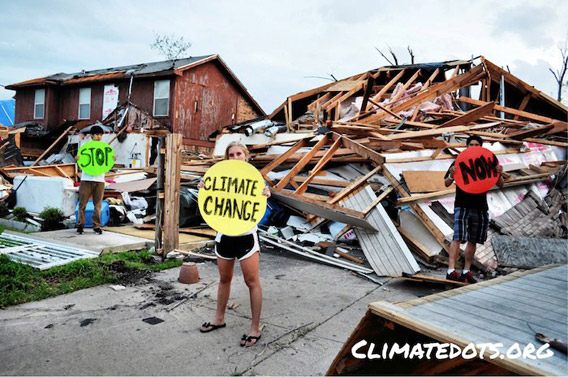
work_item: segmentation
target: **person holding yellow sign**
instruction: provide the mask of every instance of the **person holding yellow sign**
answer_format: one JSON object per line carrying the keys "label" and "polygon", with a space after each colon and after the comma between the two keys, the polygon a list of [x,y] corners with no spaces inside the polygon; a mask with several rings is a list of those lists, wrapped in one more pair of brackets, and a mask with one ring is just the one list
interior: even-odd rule
{"label": "person holding yellow sign", "polygon": [[262,305],[262,293],[259,274],[259,257],[260,249],[256,226],[263,217],[266,206],[266,198],[271,195],[258,170],[248,163],[249,153],[245,145],[238,142],[230,142],[225,153],[225,160],[210,168],[198,185],[200,192],[198,200],[200,211],[206,222],[217,231],[215,250],[220,277],[217,295],[217,307],[215,317],[211,322],[205,322],[199,329],[203,333],[226,327],[225,313],[230,294],[231,285],[235,262],[235,258],[239,260],[245,282],[249,289],[252,318],[249,332],[241,337],[240,347],[249,347],[257,344],[261,336],[259,325]]}

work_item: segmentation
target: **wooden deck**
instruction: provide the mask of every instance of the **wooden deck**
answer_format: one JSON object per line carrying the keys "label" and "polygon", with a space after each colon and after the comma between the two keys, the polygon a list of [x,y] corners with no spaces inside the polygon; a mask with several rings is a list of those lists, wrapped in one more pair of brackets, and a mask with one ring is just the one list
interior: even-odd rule
{"label": "wooden deck", "polygon": [[[497,279],[410,301],[395,305],[383,302],[377,302],[370,305],[371,311],[375,314],[443,342],[449,342],[464,347],[469,343],[503,343],[502,353],[517,342],[522,349],[531,342],[537,349],[542,345],[535,339],[535,332],[564,341],[568,340],[568,264],[552,267],[546,267],[513,274]],[[498,357],[489,361],[515,373],[537,375],[566,375],[568,368],[567,355],[554,350],[554,356],[546,359],[534,360],[527,358],[511,359]]]}

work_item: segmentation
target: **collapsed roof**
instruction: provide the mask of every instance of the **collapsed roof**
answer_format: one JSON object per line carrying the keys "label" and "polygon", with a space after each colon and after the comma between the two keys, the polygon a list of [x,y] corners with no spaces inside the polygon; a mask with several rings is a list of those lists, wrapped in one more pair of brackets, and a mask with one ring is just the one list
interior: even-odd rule
{"label": "collapsed roof", "polygon": [[[270,115],[270,119],[282,121],[291,124],[335,122],[336,129],[344,133],[349,131],[342,126],[350,125],[349,134],[359,134],[374,130],[384,135],[384,131],[376,130],[376,126],[396,128],[388,133],[398,133],[408,129],[448,128],[473,122],[497,122],[491,127],[504,127],[509,129],[501,133],[512,134],[526,126],[528,122],[546,125],[548,129],[541,128],[533,133],[538,135],[559,136],[565,141],[568,115],[568,107],[500,68],[482,56],[478,64],[473,60],[459,60],[435,63],[381,67],[351,77],[291,96]],[[478,98],[473,98],[473,92],[478,92]],[[518,135],[510,135],[514,139],[519,139]]]}

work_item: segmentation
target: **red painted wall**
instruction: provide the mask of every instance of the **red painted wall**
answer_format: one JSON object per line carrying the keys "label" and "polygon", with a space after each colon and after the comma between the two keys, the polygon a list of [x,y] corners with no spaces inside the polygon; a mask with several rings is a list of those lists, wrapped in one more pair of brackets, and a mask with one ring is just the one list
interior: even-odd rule
{"label": "red painted wall", "polygon": [[184,137],[184,144],[191,144],[191,140],[206,140],[211,133],[223,126],[235,123],[237,114],[238,90],[219,68],[215,62],[209,62],[184,72],[182,76],[177,78],[175,86],[175,92],[173,122],[173,131],[181,133]]}

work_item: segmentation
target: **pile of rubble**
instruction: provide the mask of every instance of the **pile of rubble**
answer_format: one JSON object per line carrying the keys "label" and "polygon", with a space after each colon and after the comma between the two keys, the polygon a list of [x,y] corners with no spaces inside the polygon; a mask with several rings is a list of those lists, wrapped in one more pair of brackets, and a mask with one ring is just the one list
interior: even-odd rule
{"label": "pile of rubble", "polygon": [[[300,250],[310,257],[317,248],[316,259],[325,257],[331,243],[341,251],[349,249],[354,235],[371,268],[380,276],[397,276],[419,272],[417,260],[428,266],[447,262],[446,254],[453,231],[453,187],[445,188],[443,177],[453,160],[465,146],[464,140],[471,135],[482,136],[485,147],[493,151],[504,168],[505,187],[488,193],[492,225],[488,242],[478,249],[475,263],[483,272],[492,273],[512,264],[500,264],[494,249],[492,236],[516,234],[499,225],[508,214],[532,198],[554,201],[546,214],[548,229],[554,222],[555,233],[524,232],[525,236],[566,238],[566,178],[558,179],[565,170],[568,129],[566,107],[481,57],[481,62],[461,61],[407,66],[385,67],[291,96],[264,121],[227,128],[217,137],[214,158],[187,157],[182,166],[182,173],[200,176],[221,157],[229,141],[240,140],[252,151],[251,160],[271,187],[275,203],[295,212],[288,222],[263,235],[267,242],[292,250],[299,242],[305,244]],[[274,133],[274,126],[286,126],[287,133]],[[473,99],[471,92],[479,86],[479,99]],[[518,216],[535,217],[530,211]],[[530,219],[529,226],[538,227]],[[515,224],[524,224],[519,217]],[[535,259],[531,266],[539,265]]]}
{"label": "pile of rubble", "polygon": [[[268,117],[226,127],[215,135],[215,148],[211,156],[185,153],[181,167],[181,202],[180,231],[213,238],[215,232],[202,226],[196,203],[196,185],[207,169],[220,160],[228,143],[237,139],[249,147],[252,162],[259,170],[272,191],[268,211],[261,225],[261,237],[267,246],[277,247],[313,259],[365,274],[374,272],[379,276],[415,275],[423,266],[444,265],[452,233],[454,187],[446,188],[443,182],[444,174],[465,145],[464,140],[471,135],[479,135],[504,167],[505,189],[488,192],[488,199],[492,221],[488,242],[477,250],[475,266],[488,274],[504,269],[535,267],[539,260],[514,264],[509,257],[517,252],[510,243],[496,242],[504,236],[566,239],[566,160],[568,108],[481,57],[473,60],[379,68],[291,96]],[[105,193],[116,213],[115,223],[135,222],[139,228],[153,229],[157,199],[154,157],[160,153],[151,139],[168,132],[131,105],[106,118],[115,139],[128,129],[126,141],[138,133],[143,135],[145,168],[134,167],[122,161],[126,169],[113,171],[106,176],[115,181]],[[22,174],[67,178],[77,183],[78,174],[75,163],[55,164],[46,163],[28,167],[3,167],[0,171],[8,180]],[[57,154],[63,162],[73,140],[70,136],[66,145]],[[537,227],[536,220],[550,232],[530,231],[521,227]],[[560,253],[553,261],[567,261]],[[539,218],[533,208],[539,208]]]}

